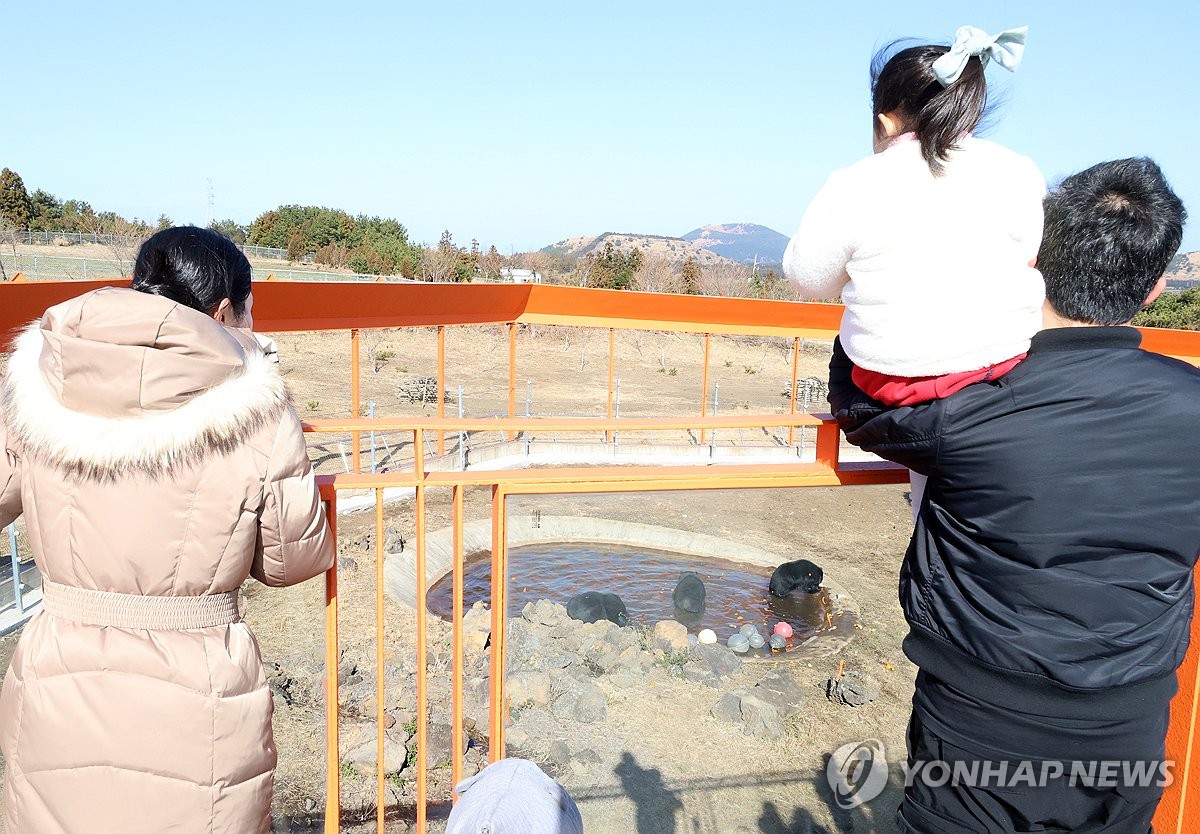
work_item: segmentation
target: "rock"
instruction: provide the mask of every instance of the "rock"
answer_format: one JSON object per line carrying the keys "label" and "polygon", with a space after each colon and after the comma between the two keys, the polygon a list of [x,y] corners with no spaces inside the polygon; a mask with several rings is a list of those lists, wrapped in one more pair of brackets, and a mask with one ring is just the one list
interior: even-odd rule
{"label": "rock", "polygon": [[516,750],[525,748],[530,743],[530,735],[528,731],[522,727],[514,724],[506,729],[505,734],[506,743]]}
{"label": "rock", "polygon": [[597,764],[601,762],[601,756],[593,749],[589,748],[585,748],[578,751],[573,754],[573,760],[586,764]]}
{"label": "rock", "polygon": [[565,742],[561,740],[556,740],[550,743],[548,751],[549,760],[554,764],[560,767],[566,767],[570,762],[572,757],[569,749]]}
{"label": "rock", "polygon": [[778,713],[774,706],[753,694],[741,697],[741,711],[744,724],[743,733],[748,735],[773,739],[781,738],[785,732]]}
{"label": "rock", "polygon": [[654,648],[667,653],[675,653],[687,651],[689,647],[687,628],[675,620],[664,620],[656,623],[654,627]]}
{"label": "rock", "polygon": [[551,700],[551,680],[548,673],[536,671],[521,671],[508,676],[506,680],[506,689],[510,704],[515,707],[530,704],[537,706],[548,706]]}
{"label": "rock", "polygon": [[841,678],[829,678],[826,683],[826,696],[833,702],[844,705],[854,707],[862,706],[878,698],[880,694],[880,687],[877,681],[864,673],[856,671],[850,671],[843,674]]}
{"label": "rock", "polygon": [[699,640],[697,635],[689,633],[687,636],[687,639],[689,648],[694,647],[699,644]]}
{"label": "rock", "polygon": [[491,611],[481,602],[477,602],[464,614],[462,622],[464,653],[469,656],[483,652],[490,639],[491,629]]}
{"label": "rock", "polygon": [[726,647],[714,643],[697,645],[692,651],[694,660],[710,671],[719,678],[727,677],[740,669],[743,662],[739,657]]}
{"label": "rock", "polygon": [[752,692],[744,689],[738,689],[724,695],[710,708],[710,714],[719,720],[741,725],[743,734],[759,737],[775,739],[782,737],[784,729],[778,713],[774,706]]}
{"label": "rock", "polygon": [[737,690],[722,695],[710,710],[710,714],[716,719],[732,723],[741,723],[741,695],[745,690]]}
{"label": "rock", "polygon": [[551,711],[554,716],[561,719],[569,719],[584,723],[594,723],[602,720],[606,717],[607,699],[603,690],[589,681],[576,680],[571,682],[552,704]]}
{"label": "rock", "polygon": [[796,670],[789,668],[777,668],[762,678],[752,690],[755,695],[772,704],[783,718],[788,718],[799,712],[804,700],[805,683]]}
{"label": "rock", "polygon": [[399,530],[390,526],[385,529],[385,553],[404,553],[406,541],[401,534]]}
{"label": "rock", "polygon": [[565,669],[573,665],[580,664],[583,659],[580,655],[573,652],[556,652],[539,658],[540,664],[549,670],[561,669]]}
{"label": "rock", "polygon": [[[428,767],[432,769],[445,766],[451,763],[452,741],[451,725],[443,723],[430,723],[427,733],[428,755]],[[463,730],[461,747],[456,754],[461,758],[466,751],[468,746],[467,733]]]}
{"label": "rock", "polygon": [[[372,724],[370,731],[343,757],[343,761],[352,766],[364,775],[373,775],[377,759],[377,738]],[[406,765],[408,754],[406,746],[410,738],[403,729],[394,729],[384,733],[384,773],[396,773],[402,771]]]}
{"label": "rock", "polygon": [[543,599],[533,603],[527,603],[522,612],[522,618],[530,623],[547,626],[553,626],[560,625],[568,619],[566,608],[562,605],[553,603],[548,600]]}
{"label": "rock", "polygon": [[358,565],[354,559],[348,555],[344,555],[339,557],[337,561],[337,568],[339,573],[351,573],[357,571]]}

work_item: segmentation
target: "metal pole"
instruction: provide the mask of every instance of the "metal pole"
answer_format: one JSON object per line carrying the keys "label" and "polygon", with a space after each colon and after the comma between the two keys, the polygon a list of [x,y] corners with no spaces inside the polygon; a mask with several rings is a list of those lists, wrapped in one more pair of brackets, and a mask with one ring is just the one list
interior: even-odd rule
{"label": "metal pole", "polygon": [[[516,358],[517,354],[517,326],[514,321],[507,324],[509,340],[508,381],[508,417],[512,419],[515,415]],[[506,433],[506,439],[510,440],[515,438],[515,433]]]}
{"label": "metal pole", "polygon": [[[459,471],[465,471],[466,465],[465,449],[466,435],[464,431],[460,430],[459,435]],[[460,383],[458,386],[458,416],[461,420],[464,412],[463,407],[463,387]]]}
{"label": "metal pole", "polygon": [[[801,341],[799,337],[795,337],[793,347],[793,358],[790,397],[790,414],[794,415],[796,411],[798,370],[798,361]],[[788,440],[789,446],[793,444],[795,426],[789,426],[788,433]],[[803,444],[803,430],[801,443]]]}
{"label": "metal pole", "polygon": [[18,612],[24,612],[24,608],[19,558],[16,537],[15,525],[9,524],[8,530],[12,571],[12,578],[14,593],[14,600]]}
{"label": "metal pole", "polygon": [[[716,417],[718,413],[719,399],[719,382],[714,384],[713,407],[713,416]],[[709,443],[710,459],[714,454],[715,440],[716,430],[714,429],[710,435],[710,445]]]}
{"label": "metal pole", "polygon": [[[355,327],[351,332],[351,419],[358,419],[361,415],[360,380],[360,331]],[[355,472],[361,472],[360,453],[361,436],[359,432],[351,432],[353,468]]]}
{"label": "metal pole", "polygon": [[[445,329],[444,325],[439,325],[437,331],[437,415],[439,419],[444,418],[445,362]],[[439,456],[445,456],[445,433],[442,429],[437,434],[437,450]]]}
{"label": "metal pole", "polygon": [[[370,432],[371,458],[371,468],[370,470],[373,475],[376,471],[376,453],[375,432],[373,428]],[[372,420],[375,416],[375,400],[369,400],[368,407],[368,415]],[[423,451],[421,450],[416,450],[415,454]]]}
{"label": "metal pole", "polygon": [[[704,355],[702,377],[701,418],[705,417],[707,409],[707,393],[710,351],[710,334],[704,333]],[[706,431],[701,427],[699,440],[702,445],[705,441]]]}
{"label": "metal pole", "polygon": [[531,416],[531,387],[532,381],[527,379],[527,387],[525,403],[525,417],[528,418]]}
{"label": "metal pole", "polygon": [[[608,359],[607,398],[607,403],[606,416],[611,419],[613,415],[615,348],[615,328],[610,327]],[[612,440],[612,432],[606,432],[605,440],[608,441]]]}
{"label": "metal pole", "polygon": [[[621,382],[620,378],[617,378],[615,392],[614,418],[620,418],[621,387]],[[613,441],[614,445],[619,445],[618,432],[614,431],[613,434]]]}

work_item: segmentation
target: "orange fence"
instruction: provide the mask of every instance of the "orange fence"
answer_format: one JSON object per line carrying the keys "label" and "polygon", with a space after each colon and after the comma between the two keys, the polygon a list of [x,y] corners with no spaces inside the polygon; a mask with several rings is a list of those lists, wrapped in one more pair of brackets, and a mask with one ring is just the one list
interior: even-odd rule
{"label": "orange fence", "polygon": [[[489,755],[493,760],[504,754],[505,577],[506,573],[505,500],[515,495],[847,485],[903,482],[905,471],[889,465],[839,462],[839,435],[833,423],[794,412],[800,338],[832,338],[840,321],[841,306],[588,290],[545,285],[333,284],[274,282],[255,283],[256,328],[263,331],[351,330],[352,419],[314,421],[306,427],[312,432],[352,434],[355,472],[321,478],[331,524],[337,529],[337,489],[371,489],[375,495],[376,627],[383,634],[384,488],[409,486],[415,490],[417,603],[417,831],[426,831],[427,703],[424,576],[426,491],[440,488],[451,489],[454,528],[452,707],[452,775],[456,783],[461,773],[463,645],[462,639],[463,493],[467,487],[489,487],[492,495],[492,632]],[[703,404],[698,416],[683,418],[613,418],[613,333],[619,328],[705,333],[706,377],[709,334],[742,334],[793,338],[792,404],[788,415],[706,416]],[[438,453],[443,455],[445,432],[489,430],[515,434],[533,429],[613,433],[619,430],[720,429],[787,425],[790,443],[795,426],[817,426],[815,462],[743,466],[571,467],[510,471],[428,471],[423,451],[427,434],[436,435]],[[446,419],[440,402],[436,419],[359,419],[359,328],[434,326],[438,327],[438,384],[443,391],[446,325],[507,324],[509,336],[509,419]],[[518,325],[533,323],[609,328],[609,396],[605,418],[513,418],[515,367],[519,346]],[[1200,767],[1193,767],[1193,746],[1200,690],[1200,626],[1193,624],[1193,647],[1179,673],[1180,691],[1173,703],[1167,757],[1176,761],[1175,782],[1167,791],[1155,819],[1156,831],[1180,833],[1200,831]],[[340,784],[337,701],[339,647],[337,569],[327,573],[326,666],[328,692],[326,832],[340,830]],[[38,317],[50,305],[114,281],[0,284],[0,327],[10,330]],[[413,432],[413,470],[371,475],[359,472],[360,435],[370,430]],[[1144,329],[1145,348],[1194,361],[1200,358],[1200,334]],[[377,640],[377,722],[383,722],[383,639]],[[377,767],[378,831],[384,831],[385,791],[383,767]],[[378,762],[384,762],[384,733],[377,732]]]}

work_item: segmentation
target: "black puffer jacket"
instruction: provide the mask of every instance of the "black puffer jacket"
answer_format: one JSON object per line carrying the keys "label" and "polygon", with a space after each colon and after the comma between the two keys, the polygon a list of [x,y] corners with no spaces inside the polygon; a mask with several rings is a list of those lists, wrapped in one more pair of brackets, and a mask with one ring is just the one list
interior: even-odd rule
{"label": "black puffer jacket", "polygon": [[1014,698],[1046,714],[1075,713],[1085,692],[1095,715],[1119,715],[1175,690],[1174,672],[1187,649],[1193,606],[1192,572],[1200,546],[1200,372],[1185,363],[1140,350],[1140,333],[1128,326],[1050,329],[1035,336],[1027,359],[998,381],[973,385],[946,399],[914,407],[883,408],[852,385],[849,362],[838,345],[831,366],[830,400],[851,443],[930,476],[925,498],[901,572],[900,599],[911,628],[904,650],[922,669],[990,702]]}

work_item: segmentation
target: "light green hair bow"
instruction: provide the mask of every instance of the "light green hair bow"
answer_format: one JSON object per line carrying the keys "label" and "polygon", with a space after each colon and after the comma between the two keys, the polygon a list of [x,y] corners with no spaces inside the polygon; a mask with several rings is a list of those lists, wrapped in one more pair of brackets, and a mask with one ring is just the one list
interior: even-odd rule
{"label": "light green hair bow", "polygon": [[942,85],[947,87],[960,77],[970,57],[978,56],[984,66],[993,57],[1000,66],[1010,71],[1015,71],[1021,62],[1028,30],[1028,25],[1006,30],[994,35],[989,35],[981,29],[968,25],[957,28],[953,45],[947,53],[936,60],[932,65],[933,72]]}

